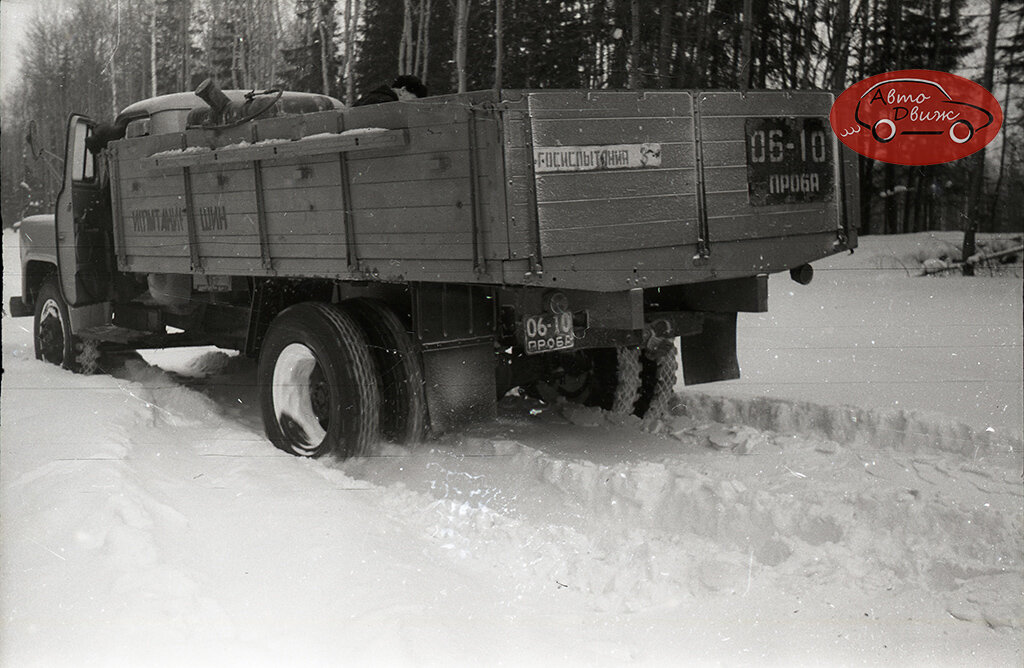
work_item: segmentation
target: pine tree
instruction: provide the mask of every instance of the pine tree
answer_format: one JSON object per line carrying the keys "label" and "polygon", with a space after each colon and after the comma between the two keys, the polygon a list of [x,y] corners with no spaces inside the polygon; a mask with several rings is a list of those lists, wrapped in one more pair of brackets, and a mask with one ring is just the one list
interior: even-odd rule
{"label": "pine tree", "polygon": [[284,65],[278,77],[283,87],[294,90],[316,92],[338,97],[342,96],[339,58],[336,40],[338,32],[337,23],[336,0],[297,0],[291,38],[282,50]]}

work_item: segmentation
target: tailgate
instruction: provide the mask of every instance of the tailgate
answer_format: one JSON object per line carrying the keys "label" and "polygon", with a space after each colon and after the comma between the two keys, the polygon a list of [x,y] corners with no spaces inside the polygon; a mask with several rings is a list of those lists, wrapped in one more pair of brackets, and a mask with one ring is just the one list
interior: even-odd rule
{"label": "tailgate", "polygon": [[841,214],[838,193],[838,145],[828,123],[828,114],[835,97],[829,92],[765,92],[733,92],[699,93],[697,107],[704,202],[703,236],[710,244],[748,239],[793,236],[841,229]]}

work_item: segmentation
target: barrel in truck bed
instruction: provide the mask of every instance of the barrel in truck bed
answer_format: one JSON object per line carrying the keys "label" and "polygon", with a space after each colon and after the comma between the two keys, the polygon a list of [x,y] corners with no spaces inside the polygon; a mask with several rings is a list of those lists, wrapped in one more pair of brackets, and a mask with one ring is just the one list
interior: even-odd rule
{"label": "barrel in truck bed", "polygon": [[608,292],[769,273],[805,263],[853,245],[855,163],[848,164],[826,120],[834,96],[824,92],[785,93],[501,91],[476,93],[262,120],[228,130],[196,130],[117,141],[111,160],[117,260],[123,271],[248,276],[278,276],[552,286]]}

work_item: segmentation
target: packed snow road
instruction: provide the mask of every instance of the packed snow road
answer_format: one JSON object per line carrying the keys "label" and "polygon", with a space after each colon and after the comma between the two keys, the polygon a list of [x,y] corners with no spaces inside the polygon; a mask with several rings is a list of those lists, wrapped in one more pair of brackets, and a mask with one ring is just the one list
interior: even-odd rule
{"label": "packed snow road", "polygon": [[[649,433],[637,423],[594,410],[507,397],[496,420],[413,447],[383,446],[371,457],[343,462],[295,459],[274,449],[262,434],[251,361],[213,350],[156,352],[116,362],[111,375],[77,376],[33,359],[30,320],[4,318],[0,466],[0,666],[249,666],[371,664],[766,665],[1021,665],[1024,640],[1024,496],[1020,440],[988,437],[983,428],[953,433],[920,420],[913,429],[937,438],[883,439],[869,407],[855,414],[864,432],[840,429],[797,396],[772,405],[780,430],[750,427],[757,401],[734,398],[724,423],[711,422],[706,397],[684,393],[674,415]],[[5,272],[16,265],[5,237]]]}
{"label": "packed snow road", "polygon": [[81,377],[36,362],[25,347],[8,358],[3,420],[4,566],[4,665],[183,665],[191,662],[272,665],[294,659],[330,666],[335,660],[469,663],[495,656],[516,664],[546,661],[762,664],[877,662],[1011,665],[1020,658],[1021,620],[1021,572],[1021,489],[1018,453],[987,448],[970,457],[941,452],[865,448],[674,417],[656,435],[601,411],[506,398],[500,420],[415,448],[383,446],[376,457],[339,462],[298,460],[275,451],[262,436],[252,391],[253,363],[218,352],[162,354],[166,370],[132,358],[110,376]]}

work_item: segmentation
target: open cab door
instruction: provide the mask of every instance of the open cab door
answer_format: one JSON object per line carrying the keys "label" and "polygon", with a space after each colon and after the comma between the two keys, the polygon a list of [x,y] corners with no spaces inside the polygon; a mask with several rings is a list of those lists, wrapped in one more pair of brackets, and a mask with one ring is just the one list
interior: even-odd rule
{"label": "open cab door", "polygon": [[56,208],[56,246],[61,288],[65,300],[69,306],[82,306],[108,300],[113,270],[113,261],[109,190],[95,156],[87,149],[87,140],[94,134],[95,122],[83,116],[72,113],[68,123],[62,188],[58,196]]}

